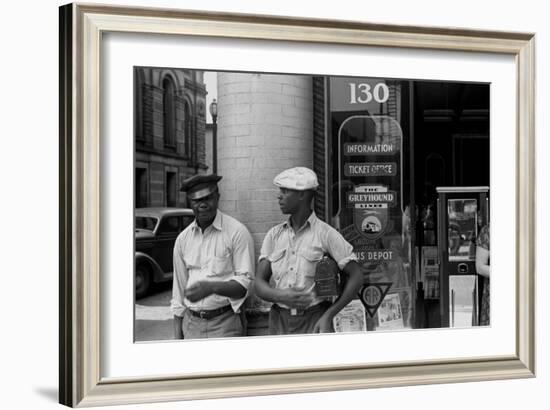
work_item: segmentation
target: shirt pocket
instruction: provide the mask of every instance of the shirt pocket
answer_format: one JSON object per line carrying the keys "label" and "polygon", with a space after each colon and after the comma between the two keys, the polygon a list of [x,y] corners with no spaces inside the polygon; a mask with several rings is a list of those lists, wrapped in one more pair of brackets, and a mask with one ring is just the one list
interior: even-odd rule
{"label": "shirt pocket", "polygon": [[209,277],[217,277],[226,276],[231,274],[233,270],[232,265],[232,260],[231,255],[226,255],[222,256],[214,256],[210,262],[210,266],[209,273],[206,275]]}
{"label": "shirt pocket", "polygon": [[285,259],[286,249],[279,249],[272,252],[268,257],[268,259],[271,263],[272,278],[277,285],[283,276],[286,272],[287,268],[285,263]]}
{"label": "shirt pocket", "polygon": [[321,247],[315,246],[307,246],[300,254],[300,273],[305,276],[313,278],[315,276],[315,272],[317,264],[322,258],[324,253]]}
{"label": "shirt pocket", "polygon": [[200,261],[197,255],[184,255],[183,259],[186,267],[189,270],[200,269],[201,267]]}

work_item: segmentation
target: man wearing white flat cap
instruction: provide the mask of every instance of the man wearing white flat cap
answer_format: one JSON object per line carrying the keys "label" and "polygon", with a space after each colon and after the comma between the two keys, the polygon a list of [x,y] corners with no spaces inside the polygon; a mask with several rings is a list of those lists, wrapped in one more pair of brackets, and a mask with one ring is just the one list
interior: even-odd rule
{"label": "man wearing white flat cap", "polygon": [[[288,220],[270,229],[265,238],[261,249],[255,282],[255,288],[257,295],[265,300],[273,303],[269,316],[269,334],[297,334],[333,332],[332,318],[356,296],[363,282],[363,275],[352,247],[334,228],[317,218],[310,206],[318,185],[317,175],[310,169],[303,167],[295,167],[284,171],[274,178],[274,183],[280,190],[278,197],[280,207],[283,214],[290,214]],[[315,276],[316,266],[325,254],[329,254],[348,277],[344,289],[333,304],[315,294]]]}

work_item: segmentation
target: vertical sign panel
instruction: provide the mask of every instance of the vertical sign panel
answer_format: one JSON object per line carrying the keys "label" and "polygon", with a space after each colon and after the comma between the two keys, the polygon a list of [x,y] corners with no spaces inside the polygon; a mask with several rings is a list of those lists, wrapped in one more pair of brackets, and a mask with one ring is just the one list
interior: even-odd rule
{"label": "vertical sign panel", "polygon": [[[399,321],[392,322],[394,327],[411,327],[412,309],[410,271],[410,246],[407,236],[408,230],[406,214],[408,210],[403,193],[403,134],[399,121],[401,116],[400,83],[380,79],[336,78],[331,80],[331,106],[333,130],[333,145],[336,163],[333,178],[332,223],[354,247],[355,252],[364,271],[366,288],[375,289],[381,283],[389,287],[388,292],[378,292],[383,300],[377,301],[362,301],[369,306],[394,306],[394,311],[401,314]],[[367,309],[368,315],[367,326],[369,330],[387,328],[387,318],[381,319],[377,310]]]}

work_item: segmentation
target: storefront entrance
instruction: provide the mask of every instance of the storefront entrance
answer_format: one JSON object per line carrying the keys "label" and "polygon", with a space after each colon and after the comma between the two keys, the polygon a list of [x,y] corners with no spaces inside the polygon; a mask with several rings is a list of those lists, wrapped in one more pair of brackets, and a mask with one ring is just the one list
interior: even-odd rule
{"label": "storefront entrance", "polygon": [[[448,224],[443,227],[438,202],[438,188],[469,189],[480,187],[488,199],[489,175],[489,84],[400,80],[371,78],[332,77],[314,79],[315,111],[326,112],[327,122],[315,121],[314,165],[316,173],[325,176],[320,198],[316,204],[316,212],[341,232],[354,247],[365,273],[365,279],[361,297],[367,313],[367,330],[450,326],[449,294],[452,290],[449,286],[450,264],[442,262],[440,249],[448,246]],[[488,205],[485,214],[476,215],[475,224],[480,225],[488,222]],[[477,227],[469,233],[474,247]],[[475,276],[475,268],[468,271]]]}

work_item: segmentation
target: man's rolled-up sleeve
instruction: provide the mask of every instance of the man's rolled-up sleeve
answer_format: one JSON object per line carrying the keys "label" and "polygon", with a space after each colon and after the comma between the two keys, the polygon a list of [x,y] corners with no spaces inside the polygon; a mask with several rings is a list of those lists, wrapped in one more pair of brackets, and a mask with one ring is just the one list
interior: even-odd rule
{"label": "man's rolled-up sleeve", "polygon": [[184,313],[187,308],[184,303],[184,290],[187,284],[188,274],[186,266],[183,257],[180,244],[180,238],[178,237],[175,244],[173,254],[173,283],[171,305],[170,305],[173,315],[183,317]]}
{"label": "man's rolled-up sleeve", "polygon": [[273,251],[273,230],[270,230],[266,235],[263,241],[258,260],[259,263],[262,259],[268,259],[271,254]]}
{"label": "man's rolled-up sleeve", "polygon": [[325,245],[329,253],[332,257],[337,263],[340,270],[343,270],[346,265],[351,261],[355,261],[359,260],[353,251],[353,247],[350,243],[346,241],[340,233],[334,229],[329,229],[329,230],[326,236],[327,242]]}
{"label": "man's rolled-up sleeve", "polygon": [[229,279],[237,282],[243,286],[247,292],[242,298],[236,299],[231,299],[231,304],[234,311],[237,312],[244,302],[248,295],[248,291],[254,278],[255,268],[254,243],[251,235],[245,227],[235,233],[233,240],[233,256],[232,254],[234,273]]}

